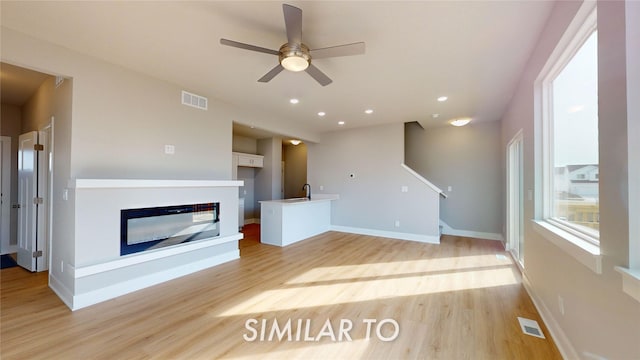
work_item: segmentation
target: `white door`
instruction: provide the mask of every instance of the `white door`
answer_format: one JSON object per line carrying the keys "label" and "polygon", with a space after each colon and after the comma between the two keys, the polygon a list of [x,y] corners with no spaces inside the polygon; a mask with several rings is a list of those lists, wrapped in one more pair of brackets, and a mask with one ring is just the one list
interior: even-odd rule
{"label": "white door", "polygon": [[36,260],[38,254],[37,243],[37,225],[38,165],[38,151],[35,150],[38,145],[38,132],[34,131],[19,136],[18,163],[18,202],[20,207],[18,217],[18,244],[17,261],[19,265],[30,271],[37,271]]}
{"label": "white door", "polygon": [[519,131],[509,143],[507,149],[507,246],[519,263],[524,267],[524,218],[523,195],[523,140],[522,131]]}
{"label": "white door", "polygon": [[0,169],[0,225],[0,254],[6,254],[16,252],[15,245],[11,246],[10,235],[11,199],[11,138],[7,136],[1,136],[0,157],[1,164]]}

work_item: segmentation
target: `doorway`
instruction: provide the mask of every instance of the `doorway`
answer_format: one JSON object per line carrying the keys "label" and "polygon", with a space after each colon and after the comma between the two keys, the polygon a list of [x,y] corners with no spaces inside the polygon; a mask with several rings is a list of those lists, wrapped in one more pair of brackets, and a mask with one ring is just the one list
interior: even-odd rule
{"label": "doorway", "polygon": [[506,167],[507,171],[507,207],[507,248],[520,265],[524,268],[524,220],[523,197],[523,134],[521,128],[507,145]]}
{"label": "doorway", "polygon": [[17,249],[16,245],[11,243],[11,234],[10,230],[11,218],[11,137],[7,136],[1,136],[0,141],[0,159],[1,163],[0,174],[0,185],[1,189],[0,198],[0,254],[4,255],[5,254],[15,253]]}
{"label": "doorway", "polygon": [[33,272],[47,271],[49,267],[49,258],[51,239],[51,221],[52,211],[50,197],[52,183],[53,135],[53,116],[50,121],[39,131],[32,131],[19,136],[18,167],[18,198],[19,202],[17,262],[21,267]]}

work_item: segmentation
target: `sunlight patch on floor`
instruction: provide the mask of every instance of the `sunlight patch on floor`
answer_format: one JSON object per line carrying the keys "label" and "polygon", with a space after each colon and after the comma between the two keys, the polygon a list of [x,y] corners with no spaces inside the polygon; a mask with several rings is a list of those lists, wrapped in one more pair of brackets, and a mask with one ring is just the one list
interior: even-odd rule
{"label": "sunlight patch on floor", "polygon": [[[326,285],[316,285],[310,284],[289,288],[283,284],[283,288],[264,291],[218,314],[210,314],[216,316],[233,316],[237,315],[306,308],[385,299],[392,299],[396,297],[417,296],[438,293],[519,284],[511,266],[497,269],[445,273],[430,275],[406,276],[399,274],[390,278],[366,280],[355,280],[344,279],[344,281]],[[350,274],[356,278],[362,274]]]}
{"label": "sunlight patch on floor", "polygon": [[[257,346],[254,352],[250,355],[228,357],[230,359],[244,360],[253,359],[294,359],[292,358],[303,359],[320,358],[331,359],[344,358],[345,354],[345,344],[341,342],[336,342],[322,343],[312,342],[302,347],[298,346],[294,348],[281,350],[265,349],[263,351]],[[358,359],[363,357],[370,343],[368,340],[361,339],[359,340],[354,340],[348,343],[348,358],[354,359]]]}
{"label": "sunlight patch on floor", "polygon": [[494,254],[488,255],[479,255],[441,258],[417,260],[407,260],[392,262],[320,267],[312,269],[304,273],[289,280],[286,284],[296,284],[320,281],[343,280],[358,277],[364,278],[371,277],[397,275],[401,275],[409,273],[424,273],[444,271],[452,271],[494,266],[500,266],[511,265],[512,262],[509,257],[499,258]]}

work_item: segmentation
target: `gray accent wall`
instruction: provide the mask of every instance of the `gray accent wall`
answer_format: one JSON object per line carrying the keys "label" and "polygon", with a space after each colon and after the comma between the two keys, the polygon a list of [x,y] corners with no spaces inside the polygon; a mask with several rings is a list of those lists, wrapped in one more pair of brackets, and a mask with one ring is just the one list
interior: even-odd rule
{"label": "gray accent wall", "polygon": [[286,144],[288,145],[283,145],[283,160],[285,164],[284,171],[284,198],[293,198],[305,196],[305,192],[302,188],[307,181],[307,148],[306,144],[302,143],[298,145]]}
{"label": "gray accent wall", "polygon": [[[503,206],[501,160],[501,126],[499,121],[483,123],[472,123],[462,127],[446,126],[423,129],[419,124],[414,122],[405,124],[405,163],[445,192],[448,198],[441,201],[440,212],[441,220],[455,230],[496,234],[503,234]],[[451,186],[452,191],[447,190]]]}
{"label": "gray accent wall", "polygon": [[[534,145],[541,129],[534,124],[536,115],[534,86],[536,79],[578,10],[581,2],[557,2],[552,14],[524,71],[518,87],[502,120],[502,147],[519,131],[523,129],[524,159],[524,189],[534,191],[533,200],[524,200],[525,229],[524,274],[534,295],[546,309],[546,321],[560,329],[576,352],[576,358],[603,359],[640,359],[640,303],[622,291],[621,275],[614,270],[614,266],[627,266],[629,262],[629,222],[637,223],[639,219],[629,219],[627,138],[638,143],[639,139],[628,136],[627,123],[639,120],[628,118],[627,109],[631,109],[637,98],[629,97],[628,90],[640,87],[640,79],[628,77],[626,68],[637,68],[637,62],[625,63],[626,45],[637,48],[637,39],[631,44],[627,42],[625,31],[626,7],[638,6],[638,2],[598,1],[598,78],[600,177],[600,242],[602,258],[602,273],[598,275],[534,230],[530,220],[540,218],[542,203],[540,183],[536,166],[541,161]],[[558,296],[563,297],[565,313],[560,313]]]}
{"label": "gray accent wall", "polygon": [[[323,134],[319,143],[308,144],[308,178],[314,193],[338,194],[340,199],[332,202],[332,225],[345,227],[431,236],[438,239],[438,194],[404,170],[401,165],[404,160],[404,127],[402,123],[384,125],[338,131]],[[407,187],[408,192],[402,192],[403,185]],[[400,226],[395,226],[397,220]]]}

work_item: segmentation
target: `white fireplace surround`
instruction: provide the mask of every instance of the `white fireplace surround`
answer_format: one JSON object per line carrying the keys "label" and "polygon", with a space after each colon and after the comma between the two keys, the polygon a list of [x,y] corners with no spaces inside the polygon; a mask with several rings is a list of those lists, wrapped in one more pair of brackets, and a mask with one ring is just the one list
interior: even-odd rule
{"label": "white fireplace surround", "polygon": [[[243,236],[238,231],[238,187],[243,185],[243,181],[213,180],[153,180],[131,179],[76,179],[69,182],[69,200],[75,203],[75,264],[67,264],[64,275],[73,277],[73,291],[64,286],[62,281],[51,278],[50,286],[72,310],[78,309],[223,263],[239,258],[238,242]],[[220,235],[212,238],[195,241],[164,248],[121,256],[120,251],[120,211],[124,209],[166,206],[211,202],[220,202]]]}

